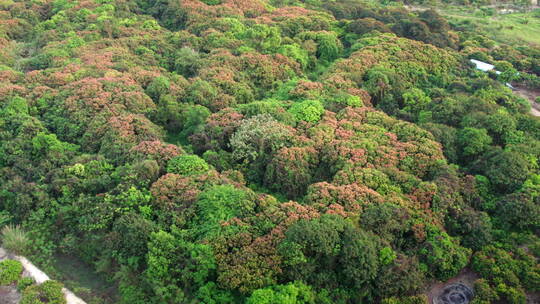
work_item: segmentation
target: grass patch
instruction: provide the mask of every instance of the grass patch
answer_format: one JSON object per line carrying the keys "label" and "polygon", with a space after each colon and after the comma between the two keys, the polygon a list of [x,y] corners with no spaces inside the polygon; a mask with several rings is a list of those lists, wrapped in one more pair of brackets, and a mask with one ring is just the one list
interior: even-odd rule
{"label": "grass patch", "polygon": [[495,12],[492,16],[486,15],[486,12],[478,9],[474,10],[468,9],[461,9],[453,7],[440,10],[440,13],[446,17],[454,24],[467,27],[484,33],[493,40],[508,43],[530,43],[540,45],[540,10],[528,12],[519,12],[505,13]]}
{"label": "grass patch", "polygon": [[28,255],[30,246],[30,241],[27,236],[26,233],[20,226],[6,225],[1,229],[2,246],[9,251],[18,255]]}

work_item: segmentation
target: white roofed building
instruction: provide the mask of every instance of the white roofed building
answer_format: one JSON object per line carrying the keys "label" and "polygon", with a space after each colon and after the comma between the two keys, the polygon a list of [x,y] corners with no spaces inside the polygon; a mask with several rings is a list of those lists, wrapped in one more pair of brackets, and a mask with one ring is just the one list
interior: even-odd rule
{"label": "white roofed building", "polygon": [[475,64],[476,68],[481,71],[486,72],[494,70],[496,74],[501,74],[501,72],[495,70],[495,66],[491,64],[477,60],[473,59],[469,60],[474,64]]}

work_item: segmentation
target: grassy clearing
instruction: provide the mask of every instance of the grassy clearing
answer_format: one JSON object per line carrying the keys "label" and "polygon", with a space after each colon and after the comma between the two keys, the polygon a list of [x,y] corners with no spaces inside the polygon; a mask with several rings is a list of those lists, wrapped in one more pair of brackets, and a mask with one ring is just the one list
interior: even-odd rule
{"label": "grassy clearing", "polygon": [[475,28],[491,37],[493,40],[508,43],[528,43],[540,45],[540,9],[528,12],[498,13],[493,9],[494,14],[490,16],[486,14],[486,10],[475,9],[477,10],[454,8],[447,8],[440,10],[440,13],[448,17],[450,21],[457,25],[464,26],[471,28]]}

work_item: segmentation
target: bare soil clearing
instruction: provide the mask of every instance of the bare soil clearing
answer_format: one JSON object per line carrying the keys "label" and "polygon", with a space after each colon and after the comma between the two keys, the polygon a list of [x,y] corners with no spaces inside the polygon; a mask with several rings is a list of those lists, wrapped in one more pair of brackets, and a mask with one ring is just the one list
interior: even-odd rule
{"label": "bare soil clearing", "polygon": [[433,299],[437,298],[443,291],[446,286],[452,284],[463,284],[473,290],[475,280],[478,279],[478,275],[471,270],[465,267],[456,277],[452,278],[445,282],[436,282],[430,286],[427,293],[428,297],[428,303],[430,304],[434,303]]}
{"label": "bare soil clearing", "polygon": [[13,284],[9,286],[1,286],[0,289],[0,304],[16,304],[20,302],[21,296],[18,292],[15,285]]}
{"label": "bare soil clearing", "polygon": [[536,98],[540,95],[540,91],[535,90],[531,90],[523,87],[516,87],[515,92],[518,95],[528,100],[531,104],[531,114],[535,116],[540,117],[540,104],[536,103]]}

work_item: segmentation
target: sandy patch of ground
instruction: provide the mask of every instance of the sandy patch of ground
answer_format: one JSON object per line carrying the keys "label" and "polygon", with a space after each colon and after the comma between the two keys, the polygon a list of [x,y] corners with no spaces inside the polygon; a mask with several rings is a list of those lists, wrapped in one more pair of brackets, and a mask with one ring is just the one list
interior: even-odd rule
{"label": "sandy patch of ground", "polygon": [[540,302],[540,293],[536,292],[537,293],[533,293],[527,294],[527,304],[539,304]]}
{"label": "sandy patch of ground", "polygon": [[443,291],[444,287],[450,284],[456,284],[460,283],[472,289],[473,289],[475,280],[478,279],[478,275],[471,270],[465,267],[456,277],[452,278],[445,282],[437,282],[432,284],[428,289],[427,296],[428,294],[428,303],[431,304],[433,303],[433,299],[437,298],[441,293]]}
{"label": "sandy patch of ground", "polygon": [[15,285],[12,285],[8,286],[0,286],[0,304],[16,304],[20,302],[21,296],[17,291]]}

